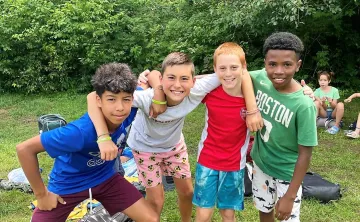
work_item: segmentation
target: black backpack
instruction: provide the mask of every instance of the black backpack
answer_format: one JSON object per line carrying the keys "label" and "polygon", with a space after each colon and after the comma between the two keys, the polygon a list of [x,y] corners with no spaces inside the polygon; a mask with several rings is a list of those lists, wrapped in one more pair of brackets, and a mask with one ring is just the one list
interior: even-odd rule
{"label": "black backpack", "polygon": [[314,198],[318,200],[322,203],[327,203],[333,200],[339,200],[342,196],[340,186],[339,184],[335,184],[328,181],[324,179],[318,174],[311,172],[307,172],[304,178],[302,186],[303,186],[303,198],[306,199]]}

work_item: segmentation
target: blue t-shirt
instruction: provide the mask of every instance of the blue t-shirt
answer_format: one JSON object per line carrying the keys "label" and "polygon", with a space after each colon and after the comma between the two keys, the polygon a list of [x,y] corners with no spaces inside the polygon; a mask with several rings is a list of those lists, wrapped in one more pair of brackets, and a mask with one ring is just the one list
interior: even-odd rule
{"label": "blue t-shirt", "polygon": [[[86,190],[100,184],[110,178],[115,174],[114,167],[115,160],[111,161],[105,161],[100,158],[100,152],[97,142],[97,135],[93,124],[87,113],[80,118],[70,123],[63,127],[52,130],[41,134],[41,142],[48,154],[55,159],[54,165],[49,177],[48,190],[56,194],[62,195],[71,194]],[[119,148],[123,141],[137,112],[137,108],[132,108],[130,115],[124,121],[111,135],[112,140]]]}

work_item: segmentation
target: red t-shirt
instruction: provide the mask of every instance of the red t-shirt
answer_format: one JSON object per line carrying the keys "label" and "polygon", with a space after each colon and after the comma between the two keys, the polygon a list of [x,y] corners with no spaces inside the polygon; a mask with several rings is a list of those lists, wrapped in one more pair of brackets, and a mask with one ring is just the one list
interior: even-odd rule
{"label": "red t-shirt", "polygon": [[242,111],[246,109],[245,100],[243,97],[236,97],[228,95],[223,89],[222,86],[220,86],[208,94],[203,100],[203,102],[206,106],[205,125],[199,145],[198,158],[199,163],[204,166],[215,170],[226,171],[237,171],[245,167],[246,159],[246,154],[248,147],[250,134],[246,127],[246,123],[242,116]]}

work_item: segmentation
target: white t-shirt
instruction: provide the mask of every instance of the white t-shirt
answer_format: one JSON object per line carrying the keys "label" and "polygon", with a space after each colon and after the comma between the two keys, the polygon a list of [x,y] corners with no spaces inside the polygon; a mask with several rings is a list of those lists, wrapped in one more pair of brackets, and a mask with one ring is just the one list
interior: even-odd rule
{"label": "white t-shirt", "polygon": [[141,91],[135,91],[133,106],[139,108],[137,115],[132,125],[127,142],[130,147],[135,150],[145,152],[167,152],[174,148],[179,142],[182,136],[182,132],[185,116],[196,108],[207,94],[208,93],[220,85],[219,80],[215,73],[200,79],[196,80],[194,86],[190,91],[190,93],[180,104],[171,107],[167,107],[167,110],[156,118],[149,118],[149,111],[154,93],[152,89]]}

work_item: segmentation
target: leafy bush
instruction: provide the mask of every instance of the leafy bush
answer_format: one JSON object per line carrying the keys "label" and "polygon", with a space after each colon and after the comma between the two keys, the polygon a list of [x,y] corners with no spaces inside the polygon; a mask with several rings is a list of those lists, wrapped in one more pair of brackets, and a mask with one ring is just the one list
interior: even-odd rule
{"label": "leafy bush", "polygon": [[16,91],[30,93],[60,91],[71,89],[86,91],[90,89],[89,79],[100,64],[115,61],[129,63],[136,74],[146,68],[159,68],[163,58],[171,51],[182,51],[190,54],[195,62],[197,73],[208,73],[212,71],[212,54],[215,48],[224,41],[235,41],[241,44],[245,49],[250,70],[263,67],[262,45],[265,38],[274,31],[291,31],[303,39],[306,49],[303,59],[303,68],[298,76],[316,84],[316,71],[320,69],[329,69],[336,73],[335,85],[351,88],[359,86],[360,48],[359,1],[333,0],[309,0],[269,1],[265,0],[251,1],[218,1],[198,0],[194,1],[156,0],[72,0],[68,1],[62,0],[51,1],[43,0],[0,0],[1,15],[0,22],[0,91]]}

